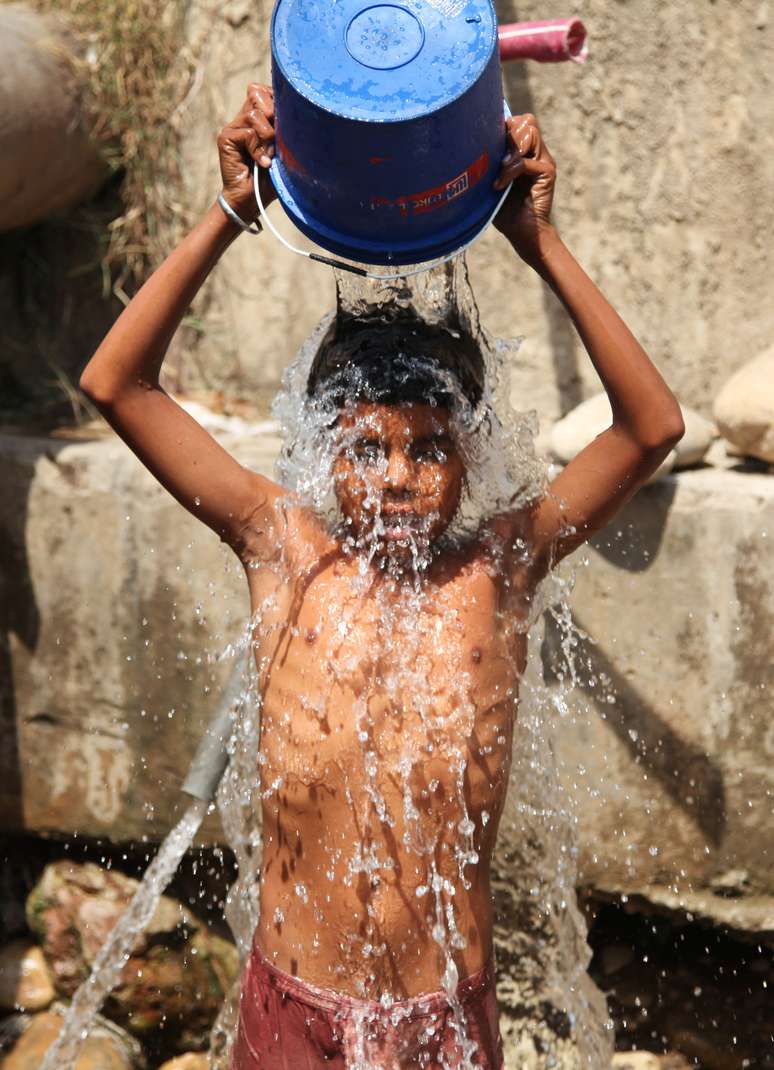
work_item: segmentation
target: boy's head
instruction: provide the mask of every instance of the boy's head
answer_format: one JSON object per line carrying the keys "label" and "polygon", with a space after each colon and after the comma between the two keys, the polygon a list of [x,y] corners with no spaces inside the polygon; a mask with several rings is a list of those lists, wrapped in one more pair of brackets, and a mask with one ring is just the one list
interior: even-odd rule
{"label": "boy's head", "polygon": [[466,332],[427,324],[415,317],[403,315],[390,321],[339,318],[332,326],[319,348],[308,378],[308,393],[336,411],[336,426],[340,439],[334,469],[334,484],[339,507],[355,539],[377,545],[392,556],[402,556],[418,546],[431,544],[445,531],[455,514],[464,488],[465,466],[454,431],[454,417],[473,410],[483,394],[484,365],[480,349]]}

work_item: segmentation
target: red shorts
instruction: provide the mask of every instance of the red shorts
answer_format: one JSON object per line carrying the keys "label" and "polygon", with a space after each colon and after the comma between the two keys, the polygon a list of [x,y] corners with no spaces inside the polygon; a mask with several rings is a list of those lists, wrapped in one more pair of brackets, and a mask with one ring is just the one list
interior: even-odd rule
{"label": "red shorts", "polygon": [[232,1057],[232,1070],[446,1070],[471,1065],[484,1070],[504,1070],[492,963],[460,982],[456,992],[464,1014],[466,1043],[476,1043],[469,1064],[465,1064],[455,1021],[445,992],[436,992],[392,1003],[386,1008],[375,1002],[313,986],[271,965],[255,944],[242,983],[238,1031]]}

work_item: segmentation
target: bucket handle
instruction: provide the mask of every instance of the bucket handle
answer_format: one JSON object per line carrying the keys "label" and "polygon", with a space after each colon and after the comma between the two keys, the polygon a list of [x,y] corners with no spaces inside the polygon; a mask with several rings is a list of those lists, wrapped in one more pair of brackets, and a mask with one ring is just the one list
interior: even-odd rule
{"label": "bucket handle", "polygon": [[410,277],[423,273],[441,265],[465,252],[473,243],[490,225],[496,216],[510,191],[512,183],[505,188],[494,210],[482,228],[466,243],[449,254],[406,272],[398,272],[391,274],[379,274],[338,259],[329,257],[294,246],[283,236],[269,219],[262,201],[259,185],[259,165],[255,161],[253,171],[254,191],[262,226],[266,227],[283,246],[293,253],[323,264],[346,271],[361,277],[381,281],[388,282]]}

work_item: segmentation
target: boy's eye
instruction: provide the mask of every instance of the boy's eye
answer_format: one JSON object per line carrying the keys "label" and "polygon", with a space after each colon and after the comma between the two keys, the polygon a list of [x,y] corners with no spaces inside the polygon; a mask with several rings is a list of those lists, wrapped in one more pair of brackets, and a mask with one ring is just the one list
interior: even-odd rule
{"label": "boy's eye", "polygon": [[413,456],[415,460],[421,463],[445,463],[448,459],[448,455],[445,449],[439,444],[428,444],[416,448],[413,452]]}
{"label": "boy's eye", "polygon": [[352,448],[352,454],[356,460],[369,464],[375,464],[382,458],[382,451],[380,443],[368,440],[360,440],[355,443]]}
{"label": "boy's eye", "polygon": [[446,461],[446,456],[439,448],[424,448],[416,452],[415,457],[417,461],[428,463],[436,463]]}

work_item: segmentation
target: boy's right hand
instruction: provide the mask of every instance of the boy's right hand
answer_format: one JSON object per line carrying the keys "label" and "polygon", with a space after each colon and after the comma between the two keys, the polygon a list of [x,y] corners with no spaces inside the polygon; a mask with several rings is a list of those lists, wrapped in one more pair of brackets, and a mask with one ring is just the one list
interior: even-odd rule
{"label": "boy's right hand", "polygon": [[512,243],[521,257],[532,264],[539,257],[541,235],[552,229],[551,214],[556,178],[556,164],[545,143],[535,115],[525,114],[509,118],[506,123],[508,150],[499,175],[494,184],[495,190],[503,190],[512,182],[513,186],[505,203],[495,218],[494,224]]}
{"label": "boy's right hand", "polygon": [[260,191],[263,204],[267,207],[277,196],[267,172],[275,152],[274,111],[273,92],[270,87],[252,83],[247,87],[247,98],[236,117],[221,130],[217,139],[224,198],[245,222],[252,222],[257,218],[258,212],[253,185],[253,163],[258,162],[260,169]]}

